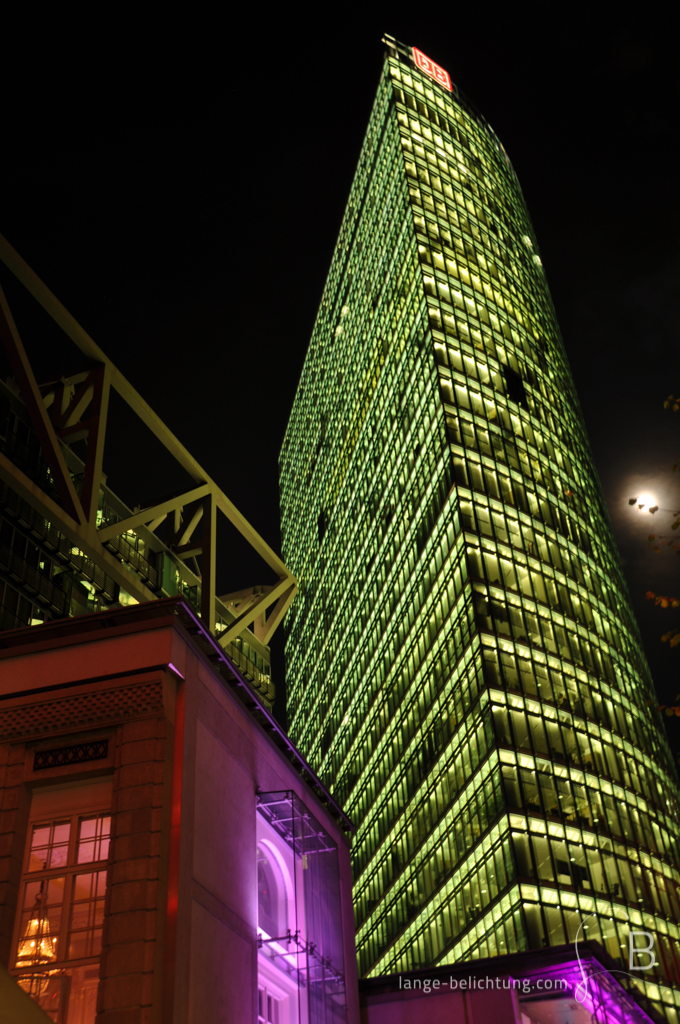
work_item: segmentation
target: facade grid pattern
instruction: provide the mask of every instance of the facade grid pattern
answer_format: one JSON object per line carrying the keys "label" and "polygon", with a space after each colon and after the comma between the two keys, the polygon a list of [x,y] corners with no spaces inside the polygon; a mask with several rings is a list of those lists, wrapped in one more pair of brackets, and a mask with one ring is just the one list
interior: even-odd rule
{"label": "facade grid pattern", "polygon": [[529,216],[514,171],[494,132],[460,100],[403,60],[387,57],[279,460],[283,557],[300,581],[300,592],[285,621],[289,732],[358,825],[353,848],[359,973],[369,975],[573,941],[580,923],[622,963],[630,927],[643,927],[656,935],[658,967],[638,983],[673,1022],[680,1006],[680,824],[677,780],[664,737],[645,702],[654,696]]}

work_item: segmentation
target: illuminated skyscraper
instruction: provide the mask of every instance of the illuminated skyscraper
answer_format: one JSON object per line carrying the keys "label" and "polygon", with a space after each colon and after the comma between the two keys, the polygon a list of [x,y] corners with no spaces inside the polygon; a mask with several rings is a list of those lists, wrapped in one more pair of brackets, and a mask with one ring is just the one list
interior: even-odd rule
{"label": "illuminated skyscraper", "polygon": [[672,985],[680,978],[678,786],[665,739],[646,703],[654,696],[533,231],[516,176],[495,132],[458,92],[446,73],[421,53],[388,39],[385,64],[281,453],[280,466],[283,557],[300,582],[300,594],[288,615],[286,650],[290,733],[358,826],[353,849],[359,973],[374,974],[574,941],[580,925],[628,968],[629,930],[653,932],[658,968],[639,972],[640,984],[674,1022]]}

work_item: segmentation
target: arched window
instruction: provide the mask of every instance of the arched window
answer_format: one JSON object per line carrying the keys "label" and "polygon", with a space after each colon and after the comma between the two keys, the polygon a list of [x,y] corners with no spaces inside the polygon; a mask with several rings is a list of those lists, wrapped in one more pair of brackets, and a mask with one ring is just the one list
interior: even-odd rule
{"label": "arched window", "polygon": [[286,916],[286,891],[282,872],[272,851],[263,844],[257,846],[258,902],[258,926],[271,937],[279,937],[285,934],[287,926]]}

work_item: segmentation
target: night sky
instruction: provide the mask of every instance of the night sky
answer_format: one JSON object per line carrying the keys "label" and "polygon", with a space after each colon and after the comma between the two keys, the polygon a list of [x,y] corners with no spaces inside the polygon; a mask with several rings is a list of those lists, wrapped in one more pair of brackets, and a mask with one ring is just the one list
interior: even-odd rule
{"label": "night sky", "polygon": [[[673,25],[654,19],[654,4],[629,24],[579,19],[570,5],[524,20],[508,5],[504,15],[461,13],[454,5],[430,6],[422,19],[399,17],[397,7],[366,17],[353,7],[324,8],[329,24],[275,20],[256,9],[228,31],[192,19],[173,28],[119,27],[88,45],[64,44],[49,55],[24,44],[20,75],[5,70],[0,230],[120,368],[270,544],[279,549],[277,456],[381,70],[383,31],[418,47],[443,66],[496,129],[518,173],[534,224],[650,664],[663,701],[680,692],[680,648],[670,652],[659,640],[675,613],[655,610],[643,595],[649,589],[677,594],[680,563],[674,553],[653,554],[645,538],[672,521],[630,508],[626,499],[650,491],[664,508],[680,509],[680,488],[669,468],[680,453],[680,416],[663,411],[663,398],[680,388],[676,362],[680,271],[677,148],[678,77]],[[105,462],[110,484],[130,505],[147,504],[183,483],[117,404],[111,413],[115,429]],[[72,353],[60,357],[58,338],[15,297],[17,323],[42,375],[72,364]],[[225,534],[218,557],[221,591],[270,580],[235,535]],[[274,644],[275,682],[283,688],[280,640]]]}

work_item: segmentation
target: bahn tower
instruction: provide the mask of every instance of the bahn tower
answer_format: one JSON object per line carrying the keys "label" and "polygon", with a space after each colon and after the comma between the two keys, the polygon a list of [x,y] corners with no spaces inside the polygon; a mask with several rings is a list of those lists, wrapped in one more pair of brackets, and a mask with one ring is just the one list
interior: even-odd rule
{"label": "bahn tower", "polygon": [[513,167],[493,130],[460,94],[446,72],[423,54],[388,37],[385,63],[280,456],[283,557],[300,582],[300,594],[286,617],[289,732],[357,824],[353,854],[359,974],[372,975],[574,941],[578,933],[599,941],[628,969],[629,932],[643,929],[653,934],[658,965],[635,976],[673,1022],[674,985],[680,980],[678,786],[666,742],[646,703],[654,694],[531,223]]}

